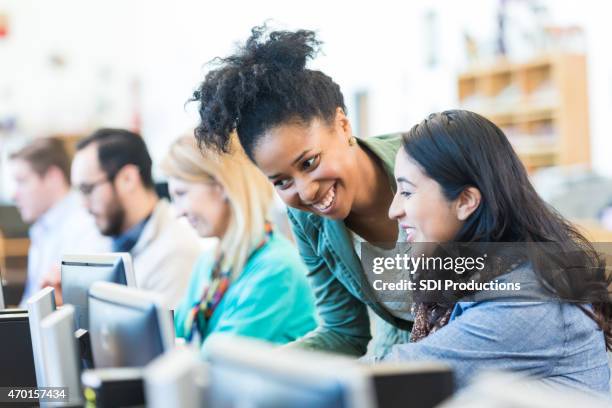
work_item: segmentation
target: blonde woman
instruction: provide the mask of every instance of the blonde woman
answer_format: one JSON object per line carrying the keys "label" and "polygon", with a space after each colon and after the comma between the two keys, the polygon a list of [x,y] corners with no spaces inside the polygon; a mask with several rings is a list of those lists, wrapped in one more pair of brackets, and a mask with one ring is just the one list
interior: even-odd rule
{"label": "blonde woman", "polygon": [[219,154],[212,150],[200,151],[193,136],[186,136],[174,142],[162,164],[162,169],[168,177],[170,193],[179,212],[184,215],[201,237],[217,237],[219,241],[215,256],[202,256],[195,266],[186,295],[175,313],[176,334],[190,342],[200,342],[204,353],[207,341],[215,334],[222,332],[257,338],[281,344],[295,340],[316,327],[313,297],[306,279],[306,270],[297,251],[265,218],[273,202],[273,190],[267,180],[250,162],[237,142],[233,143],[229,154]]}

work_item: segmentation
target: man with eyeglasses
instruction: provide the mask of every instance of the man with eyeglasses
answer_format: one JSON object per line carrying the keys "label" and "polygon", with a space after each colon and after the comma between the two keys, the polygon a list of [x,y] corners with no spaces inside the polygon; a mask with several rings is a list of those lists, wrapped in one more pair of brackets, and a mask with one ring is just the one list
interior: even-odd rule
{"label": "man with eyeglasses", "polygon": [[[30,246],[28,253],[27,280],[19,307],[24,307],[29,297],[45,286],[54,286],[58,289],[62,254],[68,252],[107,252],[110,247],[110,241],[99,234],[92,218],[87,212],[80,201],[77,194],[70,190],[70,156],[62,139],[51,137],[35,139],[35,140],[10,156],[10,168],[15,184],[13,199],[24,222],[32,224],[29,230]],[[61,305],[61,293],[56,289],[56,302]]]}
{"label": "man with eyeglasses", "polygon": [[192,268],[202,251],[201,243],[195,232],[173,212],[167,200],[159,198],[156,193],[151,171],[152,161],[144,141],[138,134],[122,129],[100,129],[79,142],[72,167],[72,182],[82,194],[85,206],[93,217],[99,230],[104,235],[112,238],[112,252],[130,252],[133,258],[137,287],[161,293],[170,305],[177,305],[187,286]]}

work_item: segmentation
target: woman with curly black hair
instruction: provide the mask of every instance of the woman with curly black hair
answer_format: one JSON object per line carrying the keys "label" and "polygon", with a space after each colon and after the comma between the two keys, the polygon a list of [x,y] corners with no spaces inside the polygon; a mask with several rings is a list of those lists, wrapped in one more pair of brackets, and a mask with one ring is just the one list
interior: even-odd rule
{"label": "woman with curly black hair", "polygon": [[371,338],[368,308],[390,325],[377,324],[384,333],[376,336],[375,355],[383,355],[392,344],[407,341],[412,324],[409,301],[395,303],[382,301],[380,294],[375,293],[359,259],[360,242],[395,242],[398,238],[398,225],[386,216],[395,192],[393,173],[395,155],[401,144],[400,135],[389,135],[358,140],[353,134],[339,86],[324,73],[306,68],[306,61],[317,53],[320,43],[312,31],[275,31],[266,36],[265,27],[256,27],[244,46],[233,55],[217,61],[218,67],[208,73],[193,97],[200,105],[199,111],[201,122],[194,133],[202,147],[227,150],[232,132],[236,131],[247,154],[274,185],[279,195],[290,208],[288,213],[301,255],[309,270],[309,278],[316,298],[320,327],[297,342],[301,346],[338,352],[358,356],[363,355]]}

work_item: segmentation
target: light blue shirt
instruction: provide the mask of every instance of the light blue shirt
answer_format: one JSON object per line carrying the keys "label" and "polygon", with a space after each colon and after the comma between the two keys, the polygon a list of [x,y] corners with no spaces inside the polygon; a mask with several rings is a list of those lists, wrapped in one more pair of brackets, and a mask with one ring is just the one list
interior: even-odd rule
{"label": "light blue shirt", "polygon": [[93,218],[85,209],[77,193],[71,192],[46,212],[30,227],[29,234],[31,243],[28,253],[28,274],[25,288],[20,305],[23,308],[27,299],[41,289],[41,281],[54,267],[60,268],[62,255],[69,253],[85,253],[108,252],[110,248],[110,240],[100,235]]}
{"label": "light blue shirt", "polygon": [[[547,383],[610,395],[609,383],[610,377],[604,335],[595,322],[586,315],[577,305],[552,301],[490,301],[460,302],[454,307],[448,324],[419,342],[395,345],[384,361],[437,360],[450,364],[454,368],[456,383],[461,389],[477,374],[485,369],[508,370],[536,377]],[[527,265],[499,278],[500,282],[507,281],[527,283],[534,283],[536,278],[532,269]]]}

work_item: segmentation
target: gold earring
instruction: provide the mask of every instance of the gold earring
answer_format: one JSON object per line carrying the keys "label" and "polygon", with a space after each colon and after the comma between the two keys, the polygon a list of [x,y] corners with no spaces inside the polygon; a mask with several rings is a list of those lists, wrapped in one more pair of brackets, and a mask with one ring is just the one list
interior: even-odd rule
{"label": "gold earring", "polygon": [[355,146],[357,144],[357,140],[356,137],[352,136],[349,139],[349,146]]}

